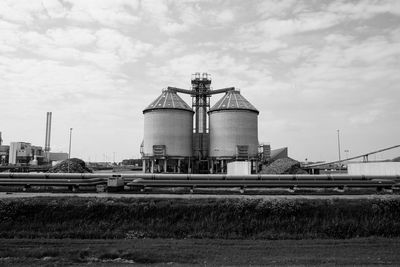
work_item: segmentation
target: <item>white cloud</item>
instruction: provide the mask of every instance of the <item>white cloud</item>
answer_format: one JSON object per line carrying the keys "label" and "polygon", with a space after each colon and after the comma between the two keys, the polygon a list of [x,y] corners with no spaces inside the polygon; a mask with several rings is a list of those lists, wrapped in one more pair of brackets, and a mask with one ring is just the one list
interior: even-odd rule
{"label": "white cloud", "polygon": [[334,14],[326,12],[315,12],[311,13],[303,13],[292,19],[281,20],[277,19],[270,19],[256,25],[256,28],[267,36],[273,38],[282,36],[286,35],[318,30],[325,29],[333,26],[340,22],[341,18],[339,15]]}
{"label": "white cloud", "polygon": [[353,124],[359,125],[362,124],[368,124],[372,123],[377,120],[380,114],[381,116],[382,112],[383,111],[377,110],[367,110],[360,114],[352,115],[351,115],[349,119],[350,123]]}
{"label": "white cloud", "polygon": [[145,43],[141,41],[134,41],[129,37],[127,37],[115,30],[107,29],[103,29],[96,32],[97,42],[97,47],[101,50],[107,51],[116,54],[122,62],[134,61],[138,58],[143,56],[151,50],[153,46],[151,44]]}
{"label": "white cloud", "polygon": [[326,36],[324,38],[327,43],[342,46],[347,47],[351,45],[355,40],[355,38],[354,37],[350,35],[336,34],[330,34]]}
{"label": "white cloud", "polygon": [[150,22],[156,25],[162,33],[173,36],[177,34],[189,31],[192,25],[196,23],[197,18],[196,14],[190,6],[188,6],[186,2],[178,2],[174,3],[177,5],[174,9],[170,2],[164,1],[156,1],[151,0],[147,1],[142,1],[141,4],[142,9],[149,18],[150,18]]}
{"label": "white cloud", "polygon": [[41,2],[44,9],[47,14],[50,18],[61,18],[65,17],[67,11],[66,9],[60,1],[56,0],[42,0]]}
{"label": "white cloud", "polygon": [[64,18],[89,23],[98,23],[103,25],[115,27],[119,25],[129,25],[136,24],[139,19],[131,13],[136,11],[139,5],[137,0],[116,0],[112,1],[106,0],[81,0],[83,1],[71,0],[62,1],[54,0],[33,1],[13,0],[6,0],[0,2],[0,16],[6,20],[23,24],[28,25],[32,24],[35,20],[47,20]]}
{"label": "white cloud", "polygon": [[160,26],[160,30],[166,34],[169,35],[173,35],[184,32],[188,31],[189,29],[188,25],[178,23],[174,22],[167,22],[165,23],[161,23]]}
{"label": "white cloud", "polygon": [[292,46],[291,48],[285,49],[280,50],[278,53],[279,60],[285,63],[295,63],[301,60],[304,60],[311,56],[311,54],[315,53],[316,51],[309,46]]}
{"label": "white cloud", "polygon": [[282,17],[287,16],[289,12],[291,12],[300,1],[292,0],[270,0],[268,1],[261,1],[257,4],[256,8],[257,8],[256,12],[261,15],[262,18],[278,17]]}
{"label": "white cloud", "polygon": [[4,30],[0,38],[0,50],[6,53],[15,52],[27,52],[36,56],[64,62],[68,64],[94,64],[101,68],[112,71],[117,71],[122,64],[133,62],[150,53],[153,47],[151,44],[128,37],[116,30],[106,28],[95,31],[89,29],[73,27],[68,27],[64,28],[53,28],[49,29],[43,34],[36,31],[19,31],[16,29],[8,30]]}
{"label": "white cloud", "polygon": [[330,4],[327,9],[329,12],[340,13],[345,15],[353,19],[367,19],[372,17],[378,14],[392,13],[393,14],[400,15],[400,2],[396,0],[386,0],[382,1],[368,0],[360,0],[358,1],[335,1]]}
{"label": "white cloud", "polygon": [[113,1],[105,0],[87,0],[83,1],[79,0],[65,0],[72,6],[67,15],[67,18],[83,22],[96,22],[106,26],[115,27],[121,25],[129,25],[136,24],[139,20],[139,18],[133,15],[132,12],[137,10],[139,6],[138,0],[117,0]]}
{"label": "white cloud", "polygon": [[141,8],[155,18],[163,18],[167,15],[168,11],[167,1],[149,0],[145,1],[141,1]]}
{"label": "white cloud", "polygon": [[19,27],[15,25],[10,23],[5,22],[0,20],[0,51],[4,53],[13,52],[17,50],[18,49],[14,46],[19,42],[19,37],[17,33]]}
{"label": "white cloud", "polygon": [[177,39],[170,38],[168,41],[164,42],[157,46],[155,45],[153,49],[152,48],[151,53],[157,57],[161,57],[175,55],[182,53],[185,50],[186,46],[184,43]]}
{"label": "white cloud", "polygon": [[255,39],[251,41],[247,41],[235,44],[234,43],[230,44],[231,47],[237,49],[242,50],[247,52],[264,53],[269,53],[279,49],[287,47],[287,45],[285,42],[278,40],[265,40],[257,38],[255,38]]}
{"label": "white cloud", "polygon": [[396,43],[400,43],[400,27],[397,28],[391,31],[389,36],[390,36],[391,41]]}
{"label": "white cloud", "polygon": [[7,0],[3,0],[5,1],[0,1],[0,17],[8,21],[27,24],[31,23],[39,13],[43,11],[43,7],[39,1]]}
{"label": "white cloud", "polygon": [[391,62],[396,63],[396,56],[400,56],[400,48],[398,44],[389,42],[385,36],[376,36],[368,38],[364,40],[358,41],[350,37],[334,35],[335,36],[329,35],[326,39],[328,44],[322,49],[320,51],[311,61],[321,64],[333,66],[344,66],[359,65],[364,66],[367,64],[380,65],[385,66]]}
{"label": "white cloud", "polygon": [[224,10],[222,11],[217,13],[216,16],[216,22],[219,24],[226,24],[230,23],[234,20],[235,16],[234,13],[230,10]]}
{"label": "white cloud", "polygon": [[46,31],[46,35],[53,40],[54,45],[62,47],[68,47],[85,46],[93,44],[95,42],[96,38],[92,31],[88,29],[73,27],[67,28],[53,28]]}
{"label": "white cloud", "polygon": [[[249,1],[185,1],[77,0],[11,1],[0,1],[0,102],[2,109],[1,123],[7,136],[43,141],[42,135],[34,133],[25,134],[23,128],[36,129],[39,123],[36,117],[51,109],[57,114],[58,134],[63,135],[63,126],[71,124],[76,130],[77,153],[115,149],[120,154],[137,151],[142,137],[142,109],[165,87],[169,85],[186,88],[190,87],[190,75],[195,72],[211,72],[214,89],[229,86],[241,87],[243,95],[260,110],[259,139],[272,142],[273,147],[290,145],[291,156],[301,158],[307,153],[308,158],[330,157],[329,135],[342,127],[348,130],[348,138],[353,144],[360,140],[360,146],[368,150],[366,146],[373,143],[378,148],[382,142],[392,143],[400,133],[397,121],[400,115],[397,106],[400,63],[398,13],[398,3],[393,1]],[[54,138],[61,148],[65,140]],[[104,140],[104,146],[97,148],[98,140]],[[134,121],[127,125],[122,121]],[[219,98],[213,96],[212,103]]]}
{"label": "white cloud", "polygon": [[376,36],[367,39],[361,43],[353,46],[345,50],[345,57],[352,61],[358,61],[363,62],[369,64],[386,64],[388,59],[390,62],[394,56],[400,56],[400,46],[396,43],[389,43],[385,37],[381,36]]}

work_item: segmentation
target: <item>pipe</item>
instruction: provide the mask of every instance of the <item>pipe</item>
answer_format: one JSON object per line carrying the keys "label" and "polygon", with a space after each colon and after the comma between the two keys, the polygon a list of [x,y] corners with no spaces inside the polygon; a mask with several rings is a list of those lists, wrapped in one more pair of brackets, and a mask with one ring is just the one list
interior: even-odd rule
{"label": "pipe", "polygon": [[389,187],[393,186],[397,183],[393,180],[389,180],[349,181],[337,181],[331,180],[309,181],[289,181],[267,180],[256,181],[252,180],[243,180],[239,181],[231,180],[222,181],[218,180],[186,180],[188,181],[180,180],[148,180],[138,179],[127,184],[128,186],[155,187],[226,187],[243,187],[241,188],[250,187],[257,188],[288,187],[344,187],[342,186],[351,187]]}
{"label": "pipe", "polygon": [[227,87],[229,88],[224,88],[220,89],[212,90],[207,94],[211,95],[216,94],[229,92],[230,91],[234,91],[235,89],[235,87]]}
{"label": "pipe", "polygon": [[[196,95],[203,95],[204,93],[195,92],[194,90],[190,90],[173,87],[167,87],[167,90],[174,92],[177,92],[185,94]],[[205,93],[206,95],[210,95],[224,93],[235,90],[235,87],[230,87],[226,88],[219,89],[213,90],[211,90]]]}
{"label": "pipe", "polygon": [[173,87],[167,87],[167,90],[173,92],[177,92],[187,94],[192,94],[190,95],[197,94],[194,91],[190,90],[184,89]]}
{"label": "pipe", "polygon": [[400,180],[400,175],[357,175],[335,174],[307,175],[276,175],[264,174],[242,175],[211,174],[165,174],[143,173],[104,173],[100,174],[92,173],[0,173],[0,179],[8,178],[12,178],[16,179],[20,178],[49,179],[80,179],[101,178],[118,177],[135,179],[139,178],[151,180],[275,180],[350,180],[362,180],[383,179]]}
{"label": "pipe", "polygon": [[47,180],[41,179],[0,179],[0,185],[40,185],[55,186],[76,185],[93,185],[104,184],[107,182],[103,179],[99,178],[94,178],[90,179],[45,179]]}

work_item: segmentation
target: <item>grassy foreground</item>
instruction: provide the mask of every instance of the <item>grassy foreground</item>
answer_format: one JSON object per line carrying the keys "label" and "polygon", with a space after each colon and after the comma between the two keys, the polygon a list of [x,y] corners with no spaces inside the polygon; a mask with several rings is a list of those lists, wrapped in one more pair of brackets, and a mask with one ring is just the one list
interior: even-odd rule
{"label": "grassy foreground", "polygon": [[35,198],[0,199],[0,238],[68,238],[91,239],[123,239],[152,238],[210,238],[233,239],[287,239],[375,237],[400,237],[400,198],[352,199],[268,199],[150,199],[123,198],[119,199],[103,198],[78,198],[68,197],[62,198],[39,197]]}

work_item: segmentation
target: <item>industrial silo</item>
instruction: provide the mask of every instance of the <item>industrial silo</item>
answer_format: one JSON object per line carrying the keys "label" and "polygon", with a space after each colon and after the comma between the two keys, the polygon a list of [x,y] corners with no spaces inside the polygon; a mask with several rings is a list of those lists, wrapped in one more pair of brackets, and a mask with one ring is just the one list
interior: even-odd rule
{"label": "industrial silo", "polygon": [[211,159],[214,172],[226,172],[226,162],[234,161],[247,160],[251,162],[254,169],[258,156],[258,117],[259,111],[249,102],[242,96],[238,90],[234,90],[226,93],[209,111],[209,125],[210,141],[209,154]]}
{"label": "industrial silo", "polygon": [[175,92],[168,90],[164,90],[161,95],[143,110],[144,118],[144,138],[142,147],[143,171],[148,172],[187,172],[190,167],[190,159],[192,155],[193,111]]}

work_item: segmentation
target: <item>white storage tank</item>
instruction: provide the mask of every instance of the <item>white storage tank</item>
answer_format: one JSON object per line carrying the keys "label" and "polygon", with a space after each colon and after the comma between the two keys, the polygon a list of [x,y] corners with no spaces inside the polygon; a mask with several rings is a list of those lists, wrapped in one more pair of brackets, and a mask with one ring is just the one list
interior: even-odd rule
{"label": "white storage tank", "polygon": [[161,95],[146,108],[143,110],[144,118],[144,131],[143,154],[144,157],[164,156],[173,157],[191,157],[192,153],[193,111],[176,93],[168,90],[164,90]]}
{"label": "white storage tank", "polygon": [[223,96],[209,111],[209,120],[210,145],[209,156],[217,159],[226,158],[248,159],[256,158],[258,154],[258,117],[259,111],[242,96],[239,91],[235,90],[236,91],[230,91]]}

